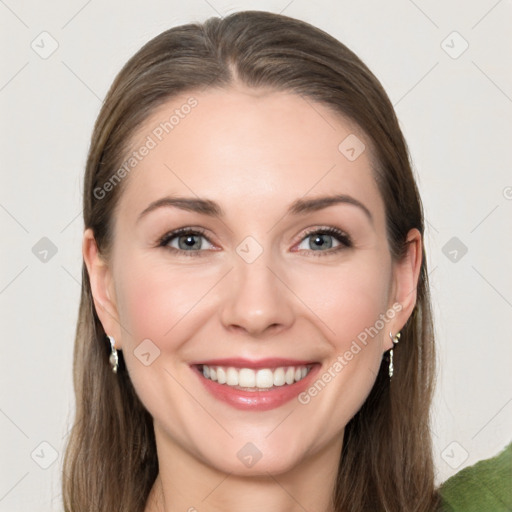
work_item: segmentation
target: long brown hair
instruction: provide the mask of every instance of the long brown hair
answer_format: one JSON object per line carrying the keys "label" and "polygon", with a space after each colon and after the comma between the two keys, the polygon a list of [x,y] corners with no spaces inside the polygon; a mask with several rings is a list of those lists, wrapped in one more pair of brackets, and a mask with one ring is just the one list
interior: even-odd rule
{"label": "long brown hair", "polygon": [[[311,101],[319,102],[355,122],[368,137],[375,157],[374,174],[386,208],[387,235],[393,258],[398,260],[405,253],[407,232],[414,227],[424,233],[422,206],[409,161],[408,151],[391,103],[379,82],[358,57],[339,41],[307,23],[277,14],[250,11],[236,13],[223,19],[212,18],[201,24],[190,24],[170,29],[150,41],[132,57],[117,76],[107,95],[94,128],[85,172],[83,209],[85,228],[92,228],[100,252],[107,257],[112,239],[112,220],[123,182],[100,196],[97,189],[117,172],[134,134],[143,121],[160,105],[176,95],[210,87],[226,87],[237,81],[254,88],[262,87],[296,93]],[[332,494],[336,511],[409,512],[433,511],[437,504],[431,448],[429,417],[434,371],[434,342],[426,260],[424,250],[414,311],[403,330],[400,343],[395,350],[396,372],[391,382],[388,376],[388,362],[384,356],[375,385],[363,406],[346,427],[336,486]],[[84,266],[73,370],[76,399],[76,416],[67,447],[63,471],[63,492],[65,511],[70,512],[142,512],[159,470],[151,417],[137,397],[121,358],[118,375],[113,374],[108,364],[109,344],[94,307],[88,274]]]}

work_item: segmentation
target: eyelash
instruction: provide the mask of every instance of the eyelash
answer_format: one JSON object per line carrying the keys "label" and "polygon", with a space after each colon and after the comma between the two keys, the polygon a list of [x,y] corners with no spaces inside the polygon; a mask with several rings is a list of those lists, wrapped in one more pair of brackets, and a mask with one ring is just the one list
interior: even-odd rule
{"label": "eyelash", "polygon": [[336,228],[332,227],[327,227],[323,228],[314,228],[306,232],[301,238],[300,243],[309,237],[313,235],[329,235],[336,239],[340,244],[340,245],[334,248],[329,249],[325,251],[315,251],[310,249],[310,250],[305,251],[309,254],[316,256],[322,256],[328,254],[332,254],[341,250],[353,247],[352,240],[348,234]]}
{"label": "eyelash", "polygon": [[[315,228],[308,231],[300,238],[299,244],[312,235],[329,235],[336,239],[340,244],[339,246],[323,251],[305,250],[306,253],[316,256],[321,256],[327,254],[332,254],[341,250],[353,247],[352,240],[348,234],[334,227],[327,227],[323,228]],[[180,236],[186,235],[201,236],[205,238],[208,242],[213,245],[203,230],[196,228],[185,227],[166,233],[158,242],[158,247],[162,247],[173,252],[182,254],[186,256],[200,257],[205,255],[206,250],[195,250],[187,251],[175,248],[168,245],[172,240]]]}
{"label": "eyelash", "polygon": [[197,257],[204,256],[207,251],[203,250],[191,251],[187,251],[168,246],[171,241],[177,237],[186,235],[201,236],[205,238],[211,245],[212,243],[209,239],[201,229],[197,228],[183,227],[167,233],[159,240],[158,245],[160,247],[162,247],[172,252],[181,254],[185,256],[190,256]]}

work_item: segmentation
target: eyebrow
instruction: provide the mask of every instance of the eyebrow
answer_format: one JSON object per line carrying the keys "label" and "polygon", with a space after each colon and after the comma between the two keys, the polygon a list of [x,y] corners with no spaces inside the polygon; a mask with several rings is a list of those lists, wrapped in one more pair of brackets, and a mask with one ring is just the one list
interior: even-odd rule
{"label": "eyebrow", "polygon": [[[167,196],[159,199],[153,202],[139,214],[137,222],[143,217],[155,210],[162,207],[173,207],[213,217],[221,218],[225,215],[219,204],[211,200],[198,198],[176,197]],[[299,199],[293,202],[289,208],[287,214],[301,215],[317,211],[338,204],[349,204],[357,207],[365,213],[372,224],[373,218],[371,212],[363,203],[349,195],[339,194],[337,195],[325,196],[309,199]]]}
{"label": "eyebrow", "polygon": [[220,217],[224,216],[224,213],[218,204],[210,200],[197,198],[175,197],[164,197],[153,202],[139,214],[137,222],[144,216],[157,209],[163,207],[173,207],[188,211],[194,212],[214,217]]}
{"label": "eyebrow", "polygon": [[373,218],[371,212],[363,203],[349,195],[339,194],[337,195],[325,196],[309,199],[297,199],[289,208],[288,212],[294,214],[304,214],[320,210],[336,204],[347,204],[355,206],[364,212],[371,223],[373,223]]}

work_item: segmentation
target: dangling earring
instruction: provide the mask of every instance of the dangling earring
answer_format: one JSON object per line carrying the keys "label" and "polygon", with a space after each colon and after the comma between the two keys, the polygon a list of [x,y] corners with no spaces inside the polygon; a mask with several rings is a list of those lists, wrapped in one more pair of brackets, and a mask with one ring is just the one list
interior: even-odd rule
{"label": "dangling earring", "polygon": [[108,335],[107,336],[109,339],[111,347],[111,353],[109,357],[109,362],[111,366],[113,373],[117,373],[117,371],[119,367],[119,362],[118,353],[115,347],[115,341],[113,337]]}
{"label": "dangling earring", "polygon": [[[391,348],[389,354],[389,375],[390,379],[391,379],[394,373],[393,356],[393,348]],[[399,342],[401,335],[399,331],[394,338],[392,334],[390,331],[389,335],[393,343],[393,346]]]}

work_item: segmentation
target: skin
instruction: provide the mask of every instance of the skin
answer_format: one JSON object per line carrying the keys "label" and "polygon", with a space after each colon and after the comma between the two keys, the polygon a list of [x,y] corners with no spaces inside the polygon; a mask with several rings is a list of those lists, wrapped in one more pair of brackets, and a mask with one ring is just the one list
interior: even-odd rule
{"label": "skin", "polygon": [[[392,261],[386,236],[384,203],[373,178],[369,143],[361,130],[326,107],[290,93],[248,89],[238,85],[226,90],[211,89],[193,94],[199,104],[137,166],[126,179],[115,217],[113,247],[108,259],[99,254],[91,230],[84,232],[83,253],[90,277],[95,306],[106,333],[114,337],[121,350],[137,393],[154,419],[160,471],[145,512],[185,510],[214,511],[329,511],[345,425],[361,406],[373,386],[383,353],[393,345],[388,332],[398,333],[413,311],[421,259],[421,235],[411,229],[407,255],[399,262]],[[189,366],[193,361],[230,357],[258,358],[279,357],[318,361],[323,374],[349,348],[354,338],[398,302],[402,310],[305,406],[293,400],[271,411],[240,411],[208,394]],[[225,215],[219,218],[174,207],[160,207],[137,219],[150,203],[165,196],[196,197],[217,202]],[[158,240],[171,230],[190,226],[203,229],[208,240],[198,239],[203,248],[189,256],[158,245]],[[372,219],[359,207],[344,202],[301,214],[285,213],[295,200],[346,194],[366,205]],[[307,229],[335,227],[350,235],[353,245],[348,248],[328,236],[322,239],[336,247],[311,250]],[[185,94],[158,108],[133,139],[134,148],[190,96]],[[338,149],[339,143],[352,133],[366,144],[366,150],[352,163]],[[160,355],[147,367],[134,355],[135,348],[147,338],[160,350]],[[263,253],[249,264],[235,250],[248,235],[255,238]],[[241,463],[236,453],[250,441],[263,455],[250,469]]]}

